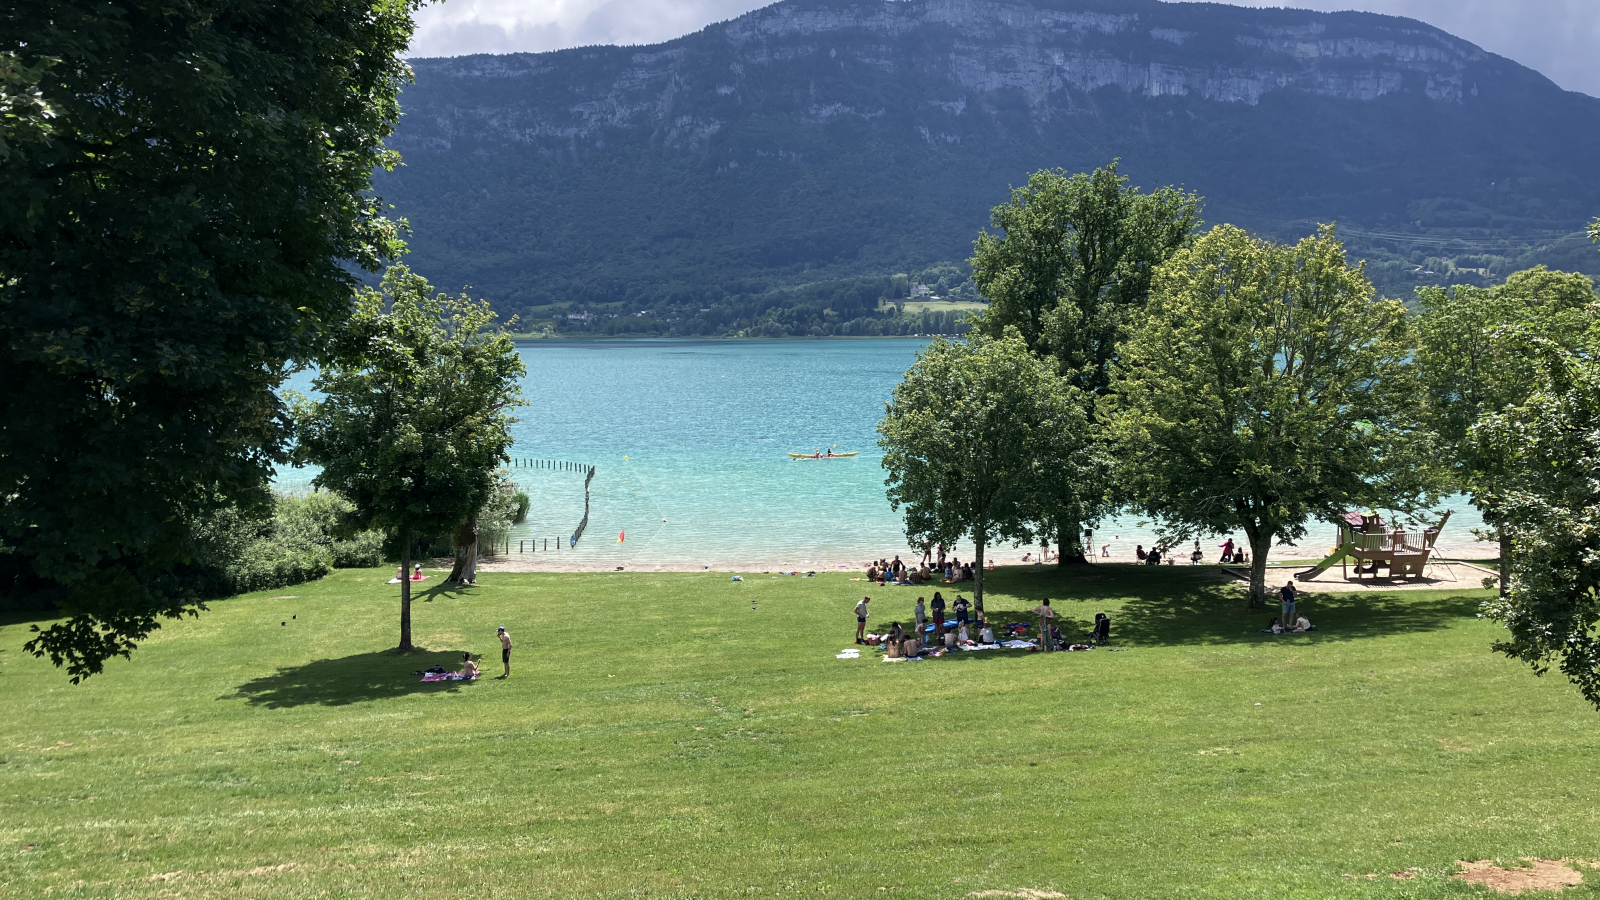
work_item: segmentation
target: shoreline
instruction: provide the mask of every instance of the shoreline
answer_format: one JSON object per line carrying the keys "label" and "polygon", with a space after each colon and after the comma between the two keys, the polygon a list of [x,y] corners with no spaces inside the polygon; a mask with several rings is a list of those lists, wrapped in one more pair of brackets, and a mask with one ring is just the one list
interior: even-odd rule
{"label": "shoreline", "polygon": [[[697,564],[681,560],[637,561],[569,561],[557,557],[546,562],[544,553],[535,558],[523,557],[481,557],[478,564],[479,572],[538,573],[658,573],[792,576],[796,574],[846,574],[864,577],[866,561],[831,559],[774,561],[774,557],[728,560]],[[1496,556],[1487,547],[1482,554],[1455,552],[1434,557],[1441,562],[1477,565]],[[1296,571],[1310,568],[1315,562],[1284,564],[1268,562],[1268,573]],[[1039,568],[1054,567],[1054,563],[1047,564],[1016,561],[996,562],[995,568]],[[1137,560],[1117,559],[1095,559],[1088,564],[1127,567],[1143,566]],[[1197,568],[1182,561],[1173,567],[1210,569],[1222,573],[1225,568],[1238,568],[1207,561]],[[452,563],[448,558],[439,558],[433,567],[448,570]],[[1307,586],[1324,586],[1335,583],[1312,581]]]}

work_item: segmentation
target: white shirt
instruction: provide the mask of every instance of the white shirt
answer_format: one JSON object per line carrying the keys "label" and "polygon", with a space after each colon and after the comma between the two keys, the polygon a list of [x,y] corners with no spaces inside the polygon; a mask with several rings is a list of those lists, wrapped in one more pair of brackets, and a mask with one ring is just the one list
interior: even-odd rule
{"label": "white shirt", "polygon": [[861,618],[865,618],[868,614],[868,605],[864,600],[856,605],[855,610],[856,615]]}

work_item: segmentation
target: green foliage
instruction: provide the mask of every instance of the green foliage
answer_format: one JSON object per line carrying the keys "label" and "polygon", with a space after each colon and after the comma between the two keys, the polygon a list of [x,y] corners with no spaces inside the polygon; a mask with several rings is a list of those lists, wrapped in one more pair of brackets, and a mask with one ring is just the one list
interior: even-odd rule
{"label": "green foliage", "polygon": [[1408,346],[1405,312],[1398,302],[1377,299],[1359,267],[1350,268],[1331,227],[1290,247],[1255,238],[1232,226],[1217,226],[1157,270],[1151,296],[1113,370],[1112,392],[1100,408],[1117,448],[1120,481],[1148,514],[1184,533],[1219,533],[1242,528],[1252,545],[1251,604],[1262,602],[1266,561],[1275,540],[1302,538],[1307,517],[1329,517],[1392,498],[1374,496],[1396,458],[1385,453],[1385,437],[1400,428],[1408,411],[1385,386],[1402,383]]}
{"label": "green foliage", "polygon": [[195,2],[40,0],[7,13],[0,59],[0,420],[5,427],[0,473],[0,541],[69,615],[27,644],[80,680],[99,671],[107,657],[127,654],[165,618],[196,612],[195,600],[167,577],[191,554],[188,524],[225,507],[265,508],[269,472],[282,455],[287,423],[274,391],[294,362],[313,360],[347,314],[355,267],[373,269],[403,248],[371,189],[372,171],[396,162],[380,143],[398,121],[397,89],[410,73],[399,57],[411,37],[414,0],[199,0]]}
{"label": "green foliage", "polygon": [[1082,394],[1054,375],[1051,365],[1032,356],[1020,338],[1012,333],[996,340],[975,335],[970,341],[937,340],[922,351],[895,390],[879,429],[890,507],[904,511],[907,536],[914,544],[926,541],[949,543],[969,536],[976,546],[976,595],[981,599],[985,546],[995,541],[1032,541],[1052,479],[1073,476],[1087,450],[1088,419]]}
{"label": "green foliage", "polygon": [[[1512,275],[1504,285],[1488,289],[1464,286],[1449,290],[1434,288],[1419,291],[1420,313],[1416,319],[1417,346],[1415,371],[1420,383],[1423,424],[1435,437],[1426,464],[1445,488],[1468,493],[1490,525],[1498,524],[1499,483],[1515,461],[1497,451],[1485,452],[1485,445],[1473,438],[1472,429],[1486,416],[1523,403],[1538,385],[1539,360],[1527,352],[1528,339],[1541,339],[1571,350],[1585,338],[1600,301],[1588,276],[1556,272],[1540,267]],[[1509,546],[1502,546],[1502,571],[1510,562]]]}
{"label": "green foliage", "polygon": [[[992,209],[991,224],[999,233],[981,232],[972,263],[974,284],[992,306],[978,321],[978,329],[993,338],[1015,328],[1033,353],[1049,360],[1070,383],[1087,392],[1089,403],[1107,388],[1109,369],[1131,318],[1146,302],[1153,270],[1189,241],[1198,221],[1199,198],[1168,187],[1144,195],[1118,172],[1118,161],[1090,173],[1069,175],[1061,170],[1036,172],[1025,187],[1013,190],[1009,202]],[[1046,515],[1060,543],[1060,563],[1082,559],[1080,529],[1110,512],[1110,485],[1104,471],[1059,472],[1052,481],[1056,500]]]}
{"label": "green foliage", "polygon": [[[357,294],[350,322],[333,361],[321,369],[314,385],[324,399],[298,402],[294,413],[300,429],[295,459],[322,467],[314,482],[351,500],[350,525],[383,531],[402,563],[409,568],[415,537],[452,534],[460,523],[477,514],[497,491],[496,469],[508,460],[510,411],[522,403],[518,380],[526,373],[509,335],[493,327],[496,317],[487,304],[467,297],[436,294],[424,278],[397,264],[383,277],[382,290],[365,289]],[[409,581],[402,584],[401,649],[411,647]]]}
{"label": "green foliage", "polygon": [[372,567],[382,563],[382,536],[373,530],[345,534],[344,522],[353,510],[351,503],[330,492],[315,492],[305,496],[280,495],[275,498],[272,518],[262,520],[253,518],[234,508],[221,509],[194,527],[195,559],[183,575],[205,597],[223,597],[246,592],[283,587],[321,578],[336,568]]}
{"label": "green foliage", "polygon": [[[966,331],[967,312],[925,311],[904,316],[896,307],[884,305],[895,291],[894,279],[874,277],[836,280],[730,296],[695,295],[686,301],[680,294],[658,301],[576,302],[541,308],[524,308],[525,317],[563,335],[580,336],[724,337],[887,336],[923,334],[956,335]],[[940,268],[934,281],[964,283],[967,277],[959,268],[949,266]]]}
{"label": "green foliage", "polygon": [[1168,187],[1144,195],[1118,172],[1118,160],[1091,173],[1068,174],[1062,170],[1035,172],[1024,187],[1013,190],[1009,202],[993,209],[990,223],[1000,233],[980,232],[972,262],[974,283],[991,305],[979,327],[992,338],[1016,327],[1032,353],[1055,359],[1062,374],[1083,390],[1102,394],[1108,383],[1108,372],[1131,317],[1144,305],[1155,268],[1188,243],[1198,223],[1199,197]]}
{"label": "green foliage", "polygon": [[511,525],[522,524],[525,520],[531,506],[531,501],[529,497],[526,493],[519,491],[514,494],[515,505],[510,522]]}
{"label": "green foliage", "polygon": [[1498,652],[1527,663],[1541,676],[1554,665],[1574,683],[1590,703],[1600,709],[1600,475],[1600,363],[1595,362],[1593,337],[1580,353],[1547,338],[1529,336],[1516,341],[1522,351],[1537,359],[1537,371],[1526,397],[1511,407],[1488,414],[1472,428],[1471,439],[1480,445],[1477,453],[1503,461],[1497,478],[1496,517],[1511,549],[1509,585],[1501,596],[1484,604],[1488,617],[1503,624],[1508,633],[1493,645]]}

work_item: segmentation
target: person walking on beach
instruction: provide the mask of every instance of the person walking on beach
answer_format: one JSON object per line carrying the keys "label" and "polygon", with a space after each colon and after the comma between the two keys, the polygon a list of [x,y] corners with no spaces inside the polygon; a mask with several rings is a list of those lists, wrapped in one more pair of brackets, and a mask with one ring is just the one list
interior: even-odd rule
{"label": "person walking on beach", "polygon": [[864,596],[863,600],[856,604],[855,609],[857,620],[857,625],[855,639],[855,643],[859,645],[865,643],[864,636],[865,627],[869,613],[868,606],[870,600],[870,596]]}
{"label": "person walking on beach", "polygon": [[505,628],[502,626],[497,629],[497,634],[502,646],[502,659],[504,666],[504,673],[500,678],[508,680],[510,672],[510,660],[512,643],[508,633]]}

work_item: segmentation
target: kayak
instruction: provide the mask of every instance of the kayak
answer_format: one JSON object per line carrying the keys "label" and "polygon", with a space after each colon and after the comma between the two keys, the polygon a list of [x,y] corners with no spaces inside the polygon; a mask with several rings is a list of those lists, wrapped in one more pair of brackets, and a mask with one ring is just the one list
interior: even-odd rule
{"label": "kayak", "polygon": [[818,459],[845,458],[857,456],[860,451],[852,451],[850,452],[836,452],[830,455],[825,454],[819,455],[788,452],[788,456],[794,459]]}

